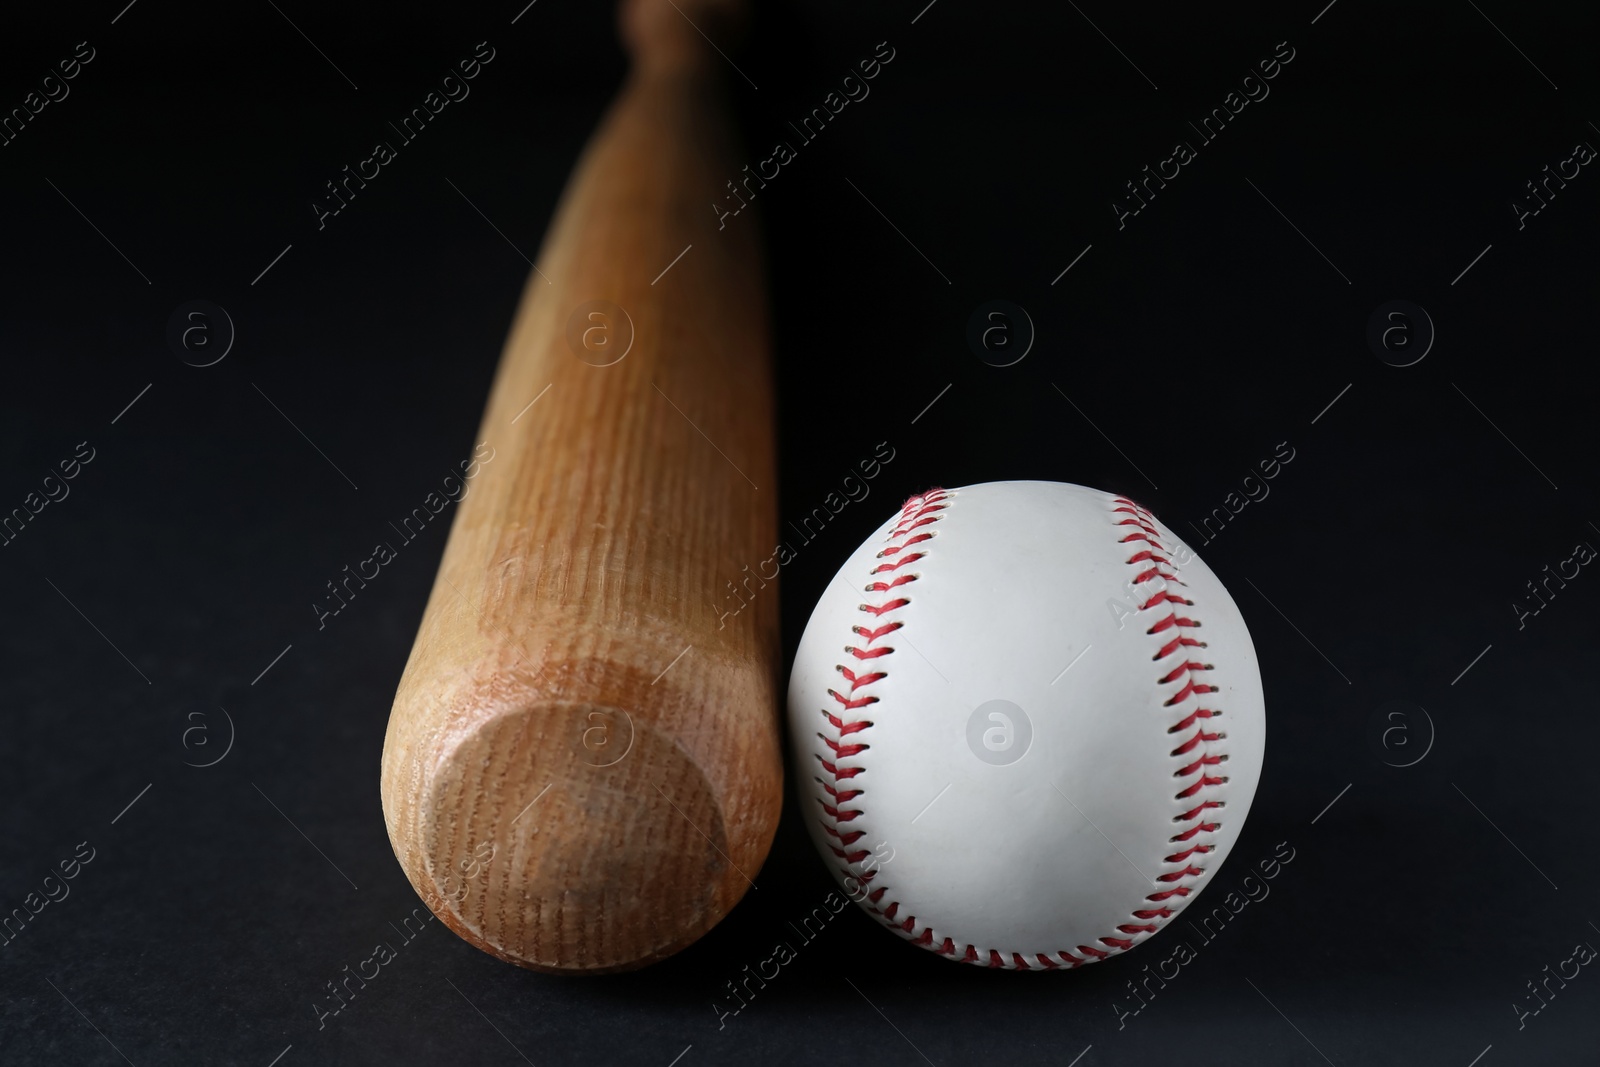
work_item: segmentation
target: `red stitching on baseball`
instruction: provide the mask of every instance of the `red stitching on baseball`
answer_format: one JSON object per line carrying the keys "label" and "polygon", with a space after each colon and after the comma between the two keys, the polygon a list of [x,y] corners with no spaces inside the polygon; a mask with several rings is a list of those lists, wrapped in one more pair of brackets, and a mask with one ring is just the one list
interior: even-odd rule
{"label": "red stitching on baseball", "polygon": [[825,716],[834,727],[843,735],[847,735],[874,725],[869,721],[846,722],[831,714],[824,712]]}
{"label": "red stitching on baseball", "polygon": [[886,634],[902,627],[903,623],[896,621],[874,629],[869,630],[858,625],[852,627],[852,632],[864,636],[869,643]]}
{"label": "red stitching on baseball", "polygon": [[842,744],[826,737],[819,732],[818,736],[833,750],[836,757],[840,759],[853,757],[871,746],[864,744]]}
{"label": "red stitching on baseball", "polygon": [[[876,558],[883,558],[894,554],[912,545],[931,539],[932,533],[923,533],[912,537],[901,544],[885,550],[878,553]],[[927,521],[935,521],[931,519]]]}
{"label": "red stitching on baseball", "polygon": [[[1140,531],[1120,538],[1118,543],[1141,542],[1149,546],[1133,552],[1124,562],[1141,567],[1129,583],[1136,586],[1159,578],[1168,586],[1139,604],[1141,610],[1163,604],[1193,606],[1193,602],[1170,587],[1187,585],[1173,572],[1172,549],[1164,543],[1151,514],[1128,498],[1117,497],[1112,512],[1130,517],[1113,522],[1118,526],[1135,526]],[[1162,704],[1170,708],[1193,697],[1216,692],[1218,688],[1196,680],[1194,672],[1214,670],[1211,664],[1189,659],[1187,649],[1205,647],[1205,643],[1180,633],[1165,642],[1152,659],[1158,663],[1179,652],[1185,653],[1183,662],[1157,677],[1158,686],[1184,680],[1181,689]],[[1206,747],[1226,736],[1222,731],[1208,732],[1202,727],[1169,754],[1173,758],[1183,758],[1200,751],[1174,774],[1181,779],[1199,772],[1200,779],[1174,795],[1176,800],[1189,798],[1208,788],[1226,783],[1228,777],[1208,775],[1204,769],[1221,764],[1228,756]],[[1166,884],[1204,876],[1205,868],[1189,860],[1213,851],[1216,846],[1199,842],[1165,857],[1163,863],[1183,864],[1182,869],[1157,875],[1156,882]],[[1186,843],[1199,835],[1215,833],[1221,823],[1201,819],[1206,810],[1223,807],[1223,801],[1204,801],[1173,820],[1195,824],[1170,838],[1172,843]],[[1117,930],[1128,935],[1153,934],[1177,911],[1170,906],[1133,910],[1132,918],[1155,921],[1119,924]],[[1146,631],[1150,635],[1200,627],[1199,621],[1170,612]],[[1222,713],[1216,709],[1198,708],[1167,730],[1174,734]],[[1191,885],[1181,885],[1146,895],[1146,901],[1158,904],[1174,897],[1185,898],[1193,891]],[[1097,940],[1124,952],[1134,946],[1133,939],[1104,936]],[[1084,945],[1078,949],[1100,960],[1110,954]]]}
{"label": "red stitching on baseball", "polygon": [[852,684],[852,690],[879,680],[886,675],[882,672],[870,673],[863,675],[857,675],[848,668],[841,665],[836,667]]}
{"label": "red stitching on baseball", "polygon": [[[866,768],[844,765],[842,761],[860,754],[871,746],[864,743],[844,743],[843,738],[872,728],[871,720],[847,720],[824,709],[822,713],[838,736],[817,735],[834,754],[835,763],[816,757],[833,784],[820,777],[816,779],[835,802],[832,806],[817,798],[824,815],[818,818],[825,833],[846,847],[862,837],[863,831],[840,831],[840,826],[861,816],[861,808],[843,806],[861,796],[866,789],[839,789],[839,782],[859,776]],[[896,561],[875,566],[872,575],[894,571],[927,556],[925,549],[900,555],[912,545],[933,540],[933,531],[913,532],[940,520],[949,493],[937,488],[905,501],[900,517],[887,536],[892,543],[877,554],[877,558],[897,556]],[[857,690],[871,686],[888,677],[888,672],[875,664],[874,669],[858,674],[853,668],[839,663],[836,668],[850,684],[849,698],[829,687],[827,694],[845,710],[854,710],[879,701],[876,695],[854,696]],[[851,631],[863,640],[864,647],[846,645],[843,650],[858,661],[877,661],[894,652],[893,646],[873,647],[875,642],[905,625],[898,619],[870,628],[854,625]],[[888,889],[881,886],[866,896],[879,918],[909,937],[917,926],[914,915],[896,923],[900,903],[894,901],[880,911],[876,907]],[[878,872],[856,875],[849,867],[872,854],[867,849],[850,852],[829,845],[834,855],[843,861],[843,874],[865,883]],[[900,596],[880,604],[862,604],[858,607],[878,619],[911,603],[909,597]],[[920,574],[897,575],[891,582],[875,581],[864,588],[867,593],[884,593],[919,580]],[[928,927],[915,942],[932,949],[932,930]],[[954,948],[948,937],[937,952],[953,954]],[[976,951],[968,945],[969,955]]]}

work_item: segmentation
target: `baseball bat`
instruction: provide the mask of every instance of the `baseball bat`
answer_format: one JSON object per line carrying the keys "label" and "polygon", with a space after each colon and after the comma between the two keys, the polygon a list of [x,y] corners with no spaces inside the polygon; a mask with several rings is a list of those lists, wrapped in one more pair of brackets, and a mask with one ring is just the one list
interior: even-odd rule
{"label": "baseball bat", "polygon": [[[381,791],[387,831],[404,872],[432,911],[466,941],[504,960],[549,973],[599,973],[637,968],[682,949],[716,924],[752,885],[774,835],[781,802],[776,589],[748,578],[777,542],[772,382],[761,254],[751,225],[722,226],[710,204],[739,169],[720,87],[723,60],[700,34],[724,38],[735,6],[710,0],[628,0],[618,13],[631,71],[566,185],[503,350],[442,561],[393,705],[382,758]],[[742,578],[745,597],[725,592]]]}

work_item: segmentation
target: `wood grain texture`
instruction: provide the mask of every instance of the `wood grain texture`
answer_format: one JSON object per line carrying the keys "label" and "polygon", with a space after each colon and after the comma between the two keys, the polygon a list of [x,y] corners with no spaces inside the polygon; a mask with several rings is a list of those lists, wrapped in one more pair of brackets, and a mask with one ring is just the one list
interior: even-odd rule
{"label": "wood grain texture", "polygon": [[[720,98],[721,60],[684,16],[711,32],[723,5],[644,0],[624,6],[621,28],[635,60],[628,80],[583,154],[565,190],[505,346],[479,434],[481,463],[460,506],[390,717],[380,786],[390,839],[407,876],[431,909],[465,940],[505,960],[544,971],[596,973],[637,967],[682,949],[716,924],[752,884],[769,848],[781,807],[776,590],[769,581],[739,613],[725,616],[727,585],[770,556],[777,541],[773,411],[763,273],[753,226],[719,228],[710,204],[739,170]],[[568,341],[572,312],[591,300],[624,308],[634,336],[624,359],[604,367],[580,359]],[[626,338],[615,314],[594,339],[617,345]]]}

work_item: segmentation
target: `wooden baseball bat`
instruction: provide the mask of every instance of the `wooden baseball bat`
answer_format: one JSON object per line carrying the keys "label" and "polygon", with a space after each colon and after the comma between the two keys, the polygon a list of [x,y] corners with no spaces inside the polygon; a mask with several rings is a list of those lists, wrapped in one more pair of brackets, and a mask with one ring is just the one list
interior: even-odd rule
{"label": "wooden baseball bat", "polygon": [[763,268],[752,219],[724,226],[710,206],[740,169],[719,92],[723,61],[700,34],[725,39],[727,4],[703,0],[627,0],[618,19],[633,61],[628,78],[570,178],[517,311],[488,401],[467,485],[392,710],[382,760],[381,792],[388,834],[407,877],[435,914],[467,941],[502,959],[541,971],[595,973],[636,968],[680,950],[717,924],[753,883],[775,833],[782,793],[778,700],[777,590],[748,580],[777,544],[773,406]]}

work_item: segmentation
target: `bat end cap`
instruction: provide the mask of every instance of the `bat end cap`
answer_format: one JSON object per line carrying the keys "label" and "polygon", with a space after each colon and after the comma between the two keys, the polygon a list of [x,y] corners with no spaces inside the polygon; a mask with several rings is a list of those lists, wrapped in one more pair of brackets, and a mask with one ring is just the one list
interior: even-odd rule
{"label": "bat end cap", "polygon": [[441,816],[428,824],[422,892],[438,916],[467,941],[508,962],[546,972],[595,974],[635,969],[674,953],[705,934],[730,910],[750,884],[731,858],[749,850],[729,841],[723,799],[682,747],[627,709],[590,704],[564,704],[517,711],[490,719],[454,748],[435,777],[428,807]]}

